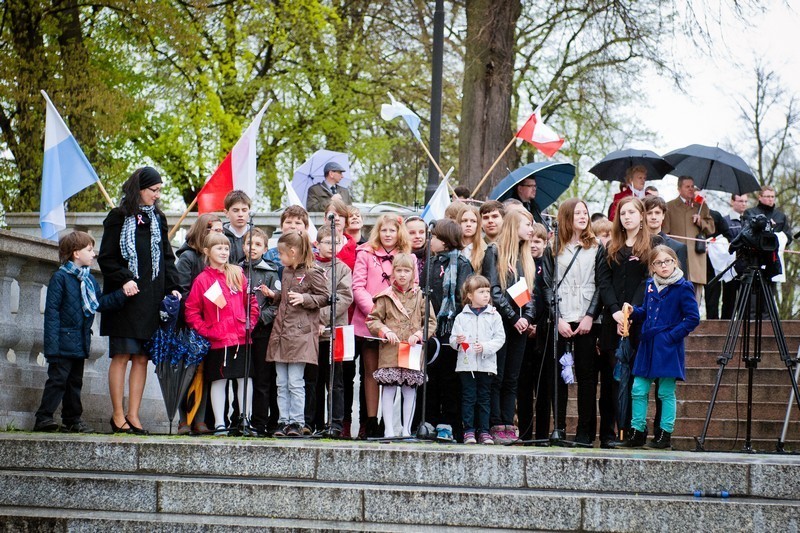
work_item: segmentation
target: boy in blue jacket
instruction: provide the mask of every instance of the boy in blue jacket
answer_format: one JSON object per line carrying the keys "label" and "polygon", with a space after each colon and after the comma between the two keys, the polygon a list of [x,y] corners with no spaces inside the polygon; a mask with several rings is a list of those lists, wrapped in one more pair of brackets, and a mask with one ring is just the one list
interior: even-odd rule
{"label": "boy in blue jacket", "polygon": [[84,364],[89,355],[93,321],[96,312],[121,308],[126,298],[122,288],[107,295],[102,295],[100,287],[90,271],[95,256],[94,247],[95,241],[87,232],[75,231],[62,237],[59,242],[59,256],[62,266],[53,274],[48,285],[44,322],[44,352],[48,362],[48,376],[40,406],[36,413],[35,431],[55,431],[60,428],[53,418],[54,412],[63,400],[61,432],[89,433],[94,431],[81,419],[82,412],[81,395]]}

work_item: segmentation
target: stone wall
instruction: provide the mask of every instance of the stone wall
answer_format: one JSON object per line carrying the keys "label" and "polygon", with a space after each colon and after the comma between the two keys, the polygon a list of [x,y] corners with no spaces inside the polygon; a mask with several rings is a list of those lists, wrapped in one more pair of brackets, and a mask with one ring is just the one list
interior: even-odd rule
{"label": "stone wall", "polygon": [[[39,238],[0,229],[0,428],[31,429],[47,376],[45,359],[42,353],[43,339],[43,314],[47,283],[59,264],[56,244]],[[98,431],[111,431],[108,422],[111,414],[111,406],[108,394],[107,373],[109,363],[107,338],[98,336],[99,318],[95,320],[91,354],[85,368],[82,398],[84,410],[84,420]],[[151,363],[141,414],[145,427],[151,431],[167,433],[169,427],[158,382]],[[94,274],[102,285],[102,276],[96,268]],[[56,413],[56,421],[60,420],[60,414]]]}

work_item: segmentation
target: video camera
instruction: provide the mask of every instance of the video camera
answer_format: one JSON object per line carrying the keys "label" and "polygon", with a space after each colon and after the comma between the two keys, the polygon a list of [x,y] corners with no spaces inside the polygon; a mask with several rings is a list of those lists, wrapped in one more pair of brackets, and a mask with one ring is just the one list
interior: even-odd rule
{"label": "video camera", "polygon": [[783,272],[777,256],[777,252],[779,248],[779,241],[767,216],[763,214],[758,214],[744,219],[741,232],[730,242],[729,253],[737,253],[737,262],[742,259],[746,265],[760,266],[765,268],[767,274],[770,278]]}

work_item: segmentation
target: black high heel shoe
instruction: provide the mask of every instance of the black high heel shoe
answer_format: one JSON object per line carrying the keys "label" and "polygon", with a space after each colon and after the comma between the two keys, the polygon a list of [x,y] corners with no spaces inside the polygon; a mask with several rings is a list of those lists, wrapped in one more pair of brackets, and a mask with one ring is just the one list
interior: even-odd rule
{"label": "black high heel shoe", "polygon": [[146,430],[140,427],[136,427],[127,417],[125,419],[127,423],[130,427],[130,433],[137,435],[149,435],[150,433]]}
{"label": "black high heel shoe", "polygon": [[[110,420],[110,425],[113,433],[131,433],[132,431],[130,427],[126,428],[121,427],[116,425],[112,416]],[[126,422],[127,424],[127,420],[126,418]],[[128,425],[130,426],[129,422]]]}

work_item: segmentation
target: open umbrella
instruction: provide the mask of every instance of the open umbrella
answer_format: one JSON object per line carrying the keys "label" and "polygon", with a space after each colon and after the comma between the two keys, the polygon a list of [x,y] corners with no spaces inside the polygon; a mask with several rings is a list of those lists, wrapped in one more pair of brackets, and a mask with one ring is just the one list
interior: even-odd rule
{"label": "open umbrella", "polygon": [[306,205],[308,190],[312,185],[322,182],[324,178],[323,170],[326,163],[331,162],[335,162],[342,166],[345,170],[344,176],[340,183],[341,186],[349,188],[353,178],[350,174],[350,165],[348,156],[344,153],[326,150],[318,150],[311,157],[295,170],[292,181],[292,186],[304,206]]}
{"label": "open umbrella", "polygon": [[625,305],[622,310],[623,314],[623,320],[622,333],[618,347],[615,353],[616,363],[613,374],[615,380],[619,382],[617,399],[618,403],[618,410],[617,427],[620,429],[627,429],[630,407],[630,392],[629,387],[631,371],[631,365],[634,355],[630,342],[629,331],[629,319],[632,309]]}
{"label": "open umbrella", "polygon": [[600,179],[606,181],[624,181],[627,170],[634,166],[644,166],[647,170],[647,180],[661,179],[673,169],[672,165],[663,158],[651,150],[626,149],[609,153],[588,171]]}
{"label": "open umbrella", "polygon": [[758,181],[749,167],[742,158],[720,148],[694,144],[672,151],[663,157],[675,167],[672,173],[679,176],[685,175],[693,178],[696,187],[703,190],[711,190],[727,192],[733,194],[743,194],[759,190],[760,186]]}
{"label": "open umbrella", "polygon": [[489,199],[503,201],[511,197],[517,184],[528,178],[536,178],[536,196],[533,201],[542,212],[557,200],[562,193],[567,190],[575,176],[576,169],[572,164],[553,162],[535,162],[523,166],[513,171],[498,183],[489,194]]}

